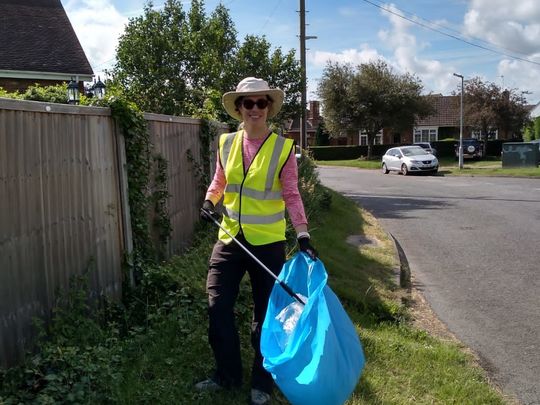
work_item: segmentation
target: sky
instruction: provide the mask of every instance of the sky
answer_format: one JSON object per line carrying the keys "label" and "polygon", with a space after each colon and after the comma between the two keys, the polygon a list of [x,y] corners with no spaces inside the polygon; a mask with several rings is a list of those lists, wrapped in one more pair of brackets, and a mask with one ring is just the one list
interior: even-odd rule
{"label": "sky", "polygon": [[[306,35],[318,37],[306,42],[306,69],[308,80],[308,100],[317,99],[317,85],[328,61],[355,65],[379,59],[385,60],[397,73],[412,73],[422,81],[425,93],[440,93],[446,95],[459,91],[461,80],[452,73],[462,74],[465,80],[478,76],[503,88],[510,88],[523,93],[530,104],[540,102],[540,0],[395,0],[391,2],[376,0],[305,0],[306,14]],[[142,14],[145,0],[61,0],[95,73],[102,75],[115,64],[115,50],[120,36],[129,20]],[[296,50],[299,59],[299,0],[205,0],[205,7],[209,15],[220,2],[227,7],[241,41],[248,34],[265,36],[274,48],[281,47],[282,51]],[[164,0],[153,0],[154,9],[163,8]],[[183,1],[184,10],[189,10],[191,1]]]}

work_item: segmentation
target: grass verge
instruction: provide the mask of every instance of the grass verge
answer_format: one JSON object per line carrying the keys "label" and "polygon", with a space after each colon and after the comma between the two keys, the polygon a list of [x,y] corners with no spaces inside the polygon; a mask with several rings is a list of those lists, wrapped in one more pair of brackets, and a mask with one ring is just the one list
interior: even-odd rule
{"label": "grass verge", "polygon": [[[0,404],[26,403],[211,404],[237,405],[245,403],[249,388],[247,375],[245,385],[239,391],[219,393],[197,393],[192,384],[212,370],[213,359],[206,335],[207,328],[205,282],[207,261],[216,233],[214,228],[205,227],[199,233],[194,247],[185,254],[145,274],[145,287],[150,298],[137,307],[143,321],[134,325],[124,325],[120,316],[104,325],[87,324],[84,330],[89,332],[80,337],[81,324],[73,324],[73,316],[58,320],[55,327],[62,330],[61,338],[50,339],[38,357],[31,358],[25,366],[0,373]],[[342,196],[330,191],[332,198],[331,208],[321,216],[318,226],[312,232],[315,244],[328,271],[330,285],[342,301],[358,331],[364,347],[367,363],[361,379],[347,405],[376,404],[505,404],[504,399],[488,383],[482,370],[474,365],[473,359],[456,344],[438,340],[409,325],[405,292],[397,287],[395,254],[393,244],[373,217]],[[251,361],[249,326],[251,313],[249,284],[244,280],[236,310],[243,350],[243,361],[247,372]],[[373,243],[357,246],[345,242],[349,235],[359,235]],[[280,405],[289,403],[278,393],[274,401]]]}
{"label": "grass verge", "polygon": [[344,160],[322,161],[316,161],[316,165],[327,166],[338,166],[353,167],[365,169],[380,169],[381,164],[380,159],[376,160],[356,159],[350,160]]}
{"label": "grass verge", "polygon": [[[501,160],[497,158],[491,158],[489,157],[483,160],[464,160],[463,169],[459,170],[458,163],[452,158],[440,158],[440,164],[439,175],[450,176],[483,176],[516,177],[540,177],[540,167],[506,168],[502,168]],[[380,169],[381,164],[379,160],[370,160],[354,159],[352,160],[316,161],[317,165],[324,166],[331,166],[354,167],[364,169]]]}

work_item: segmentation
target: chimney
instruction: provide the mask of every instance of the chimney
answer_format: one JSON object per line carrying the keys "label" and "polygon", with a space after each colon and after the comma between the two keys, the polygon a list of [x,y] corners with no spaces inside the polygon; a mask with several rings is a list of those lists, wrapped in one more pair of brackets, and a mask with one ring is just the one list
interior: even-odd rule
{"label": "chimney", "polygon": [[320,106],[319,101],[310,101],[309,104],[308,120],[312,121],[315,127],[319,120],[320,116]]}

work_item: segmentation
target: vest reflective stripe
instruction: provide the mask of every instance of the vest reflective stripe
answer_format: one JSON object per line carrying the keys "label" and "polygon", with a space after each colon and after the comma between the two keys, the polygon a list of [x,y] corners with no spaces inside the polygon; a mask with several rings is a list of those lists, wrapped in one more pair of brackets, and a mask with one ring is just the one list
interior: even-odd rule
{"label": "vest reflective stripe", "polygon": [[[293,140],[284,138],[273,133],[268,135],[255,155],[249,167],[245,168],[243,161],[243,130],[235,133],[221,135],[219,143],[219,153],[227,184],[225,190],[223,204],[226,211],[221,225],[232,235],[242,232],[249,243],[253,245],[260,245],[285,240],[285,205],[282,194],[282,188],[279,174],[290,155],[293,147]],[[219,239],[227,244],[232,240],[220,229]]]}
{"label": "vest reflective stripe", "polygon": [[221,160],[222,166],[224,169],[226,166],[227,162],[230,152],[236,133],[229,133],[231,134],[226,134],[226,138],[224,141],[223,147],[223,151],[221,156]]}
{"label": "vest reflective stripe", "polygon": [[[244,187],[242,190],[243,195],[248,196],[255,199],[262,200],[279,200],[283,198],[281,191],[261,191]],[[227,184],[226,187],[225,192],[229,192],[240,193],[241,185],[237,184]]]}
{"label": "vest reflective stripe", "polygon": [[[242,223],[255,225],[260,224],[271,224],[279,221],[284,219],[284,211],[271,215],[249,215],[243,214],[241,217]],[[225,210],[228,217],[237,221],[240,219],[240,215],[236,212],[226,208]]]}
{"label": "vest reflective stripe", "polygon": [[268,170],[265,190],[269,191],[272,189],[274,177],[279,163],[279,158],[285,144],[285,138],[279,136],[276,141],[275,145],[270,162],[269,168]]}

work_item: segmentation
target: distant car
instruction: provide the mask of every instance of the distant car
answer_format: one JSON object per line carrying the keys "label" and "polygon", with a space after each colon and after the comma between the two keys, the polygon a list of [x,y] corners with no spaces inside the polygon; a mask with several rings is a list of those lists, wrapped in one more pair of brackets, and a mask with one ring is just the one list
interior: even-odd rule
{"label": "distant car", "polygon": [[435,148],[433,148],[429,142],[417,142],[413,144],[419,146],[420,146],[428,152],[436,156],[437,152]]}
{"label": "distant car", "polygon": [[299,162],[302,156],[302,151],[300,146],[299,145],[295,145],[295,155],[297,162]]}
{"label": "distant car", "polygon": [[382,158],[382,170],[385,175],[390,171],[397,171],[405,175],[416,172],[428,172],[434,174],[438,173],[439,164],[438,159],[432,154],[425,151],[422,147],[416,145],[395,147],[386,151]]}
{"label": "distant car", "polygon": [[[462,139],[463,147],[463,158],[471,158],[475,159],[482,158],[484,154],[483,142],[473,138],[469,139]],[[457,160],[459,157],[459,143],[454,145],[455,149],[455,156]]]}

